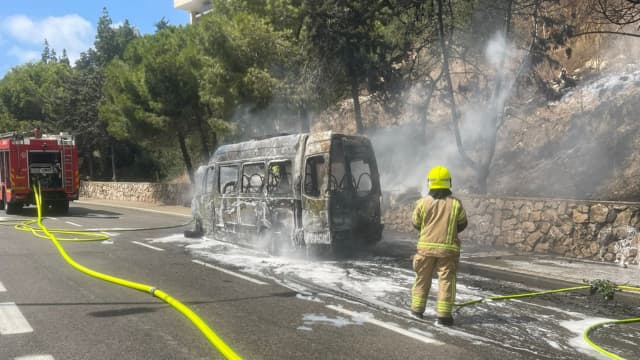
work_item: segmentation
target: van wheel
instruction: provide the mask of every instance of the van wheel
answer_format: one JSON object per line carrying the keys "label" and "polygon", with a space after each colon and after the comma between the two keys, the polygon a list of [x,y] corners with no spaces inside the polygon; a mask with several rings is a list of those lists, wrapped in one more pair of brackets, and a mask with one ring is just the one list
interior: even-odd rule
{"label": "van wheel", "polygon": [[333,258],[334,254],[334,250],[331,245],[307,244],[305,248],[306,257],[311,260],[322,260],[329,259]]}
{"label": "van wheel", "polygon": [[183,235],[187,238],[197,238],[202,237],[203,233],[203,228],[202,224],[201,219],[197,218],[195,221],[195,226],[194,230],[185,230]]}

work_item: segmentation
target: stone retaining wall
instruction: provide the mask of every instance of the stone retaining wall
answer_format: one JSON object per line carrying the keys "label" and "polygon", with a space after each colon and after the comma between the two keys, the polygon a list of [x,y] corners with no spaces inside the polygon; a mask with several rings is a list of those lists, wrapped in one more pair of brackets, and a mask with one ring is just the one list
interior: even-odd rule
{"label": "stone retaining wall", "polygon": [[[459,196],[467,212],[469,223],[468,229],[463,232],[460,237],[463,243],[474,247],[503,248],[526,252],[549,253],[568,257],[598,259],[602,256],[607,261],[615,260],[613,242],[629,237],[640,225],[640,203],[602,202],[533,198],[497,198],[474,196]],[[119,200],[189,206],[191,201],[191,188],[189,184],[82,181],[80,189],[80,198]],[[412,232],[411,217],[419,192],[390,196],[385,196],[385,208],[383,214],[383,220],[387,229],[405,232]]]}
{"label": "stone retaining wall", "polygon": [[[608,261],[615,261],[614,242],[632,236],[640,224],[640,203],[602,202],[532,198],[496,198],[472,196],[459,196],[468,214],[469,226],[460,236],[462,242],[472,246],[513,249],[522,252],[532,252],[553,254],[568,257],[593,259],[598,261],[601,257]],[[411,216],[417,197],[415,195],[400,202],[392,200],[383,215],[386,228],[406,232],[414,231],[411,224]]]}
{"label": "stone retaining wall", "polygon": [[80,191],[79,195],[81,199],[86,198],[114,200],[120,200],[153,203],[161,203],[167,205],[185,205],[190,206],[191,202],[191,184],[154,183],[142,182],[109,182],[87,181],[81,181]]}

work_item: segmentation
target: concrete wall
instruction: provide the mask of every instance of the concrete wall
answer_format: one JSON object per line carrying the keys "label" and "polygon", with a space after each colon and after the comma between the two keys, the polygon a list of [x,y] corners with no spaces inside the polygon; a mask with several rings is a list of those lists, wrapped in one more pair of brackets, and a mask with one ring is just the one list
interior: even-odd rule
{"label": "concrete wall", "polygon": [[[529,198],[497,198],[470,196],[458,196],[467,212],[470,226],[459,236],[464,246],[503,248],[516,250],[522,252],[532,252],[558,255],[568,257],[599,260],[601,256],[607,261],[615,261],[614,242],[631,236],[640,224],[640,203],[576,201],[572,200]],[[404,232],[412,232],[411,217],[417,196],[413,195],[399,201],[392,199],[383,216],[386,228]]]}
{"label": "concrete wall", "polygon": [[86,198],[131,201],[153,203],[161,203],[167,205],[183,205],[190,206],[191,202],[191,184],[154,183],[142,182],[109,182],[87,181],[81,181],[80,191],[79,195],[81,199]]}

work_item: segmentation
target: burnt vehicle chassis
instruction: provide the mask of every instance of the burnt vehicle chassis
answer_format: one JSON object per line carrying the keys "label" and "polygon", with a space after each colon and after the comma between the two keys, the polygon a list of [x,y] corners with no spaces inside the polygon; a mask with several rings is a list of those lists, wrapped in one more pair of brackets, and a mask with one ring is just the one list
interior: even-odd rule
{"label": "burnt vehicle chassis", "polygon": [[334,254],[344,253],[359,247],[375,245],[381,238],[383,226],[381,222],[380,205],[381,193],[378,170],[372,146],[366,137],[325,132],[308,134],[285,135],[221,146],[212,156],[207,165],[198,169],[192,209],[196,225],[195,231],[184,232],[188,237],[204,234],[266,250],[275,254],[303,248],[309,253],[329,251]]}

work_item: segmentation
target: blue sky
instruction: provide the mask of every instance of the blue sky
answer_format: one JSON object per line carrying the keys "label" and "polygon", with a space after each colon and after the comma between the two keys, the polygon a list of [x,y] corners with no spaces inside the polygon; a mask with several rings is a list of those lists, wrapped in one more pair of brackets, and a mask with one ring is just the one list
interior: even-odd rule
{"label": "blue sky", "polygon": [[164,17],[173,25],[183,25],[189,22],[188,12],[173,8],[173,0],[104,0],[100,1],[90,0],[1,0],[0,13],[0,78],[13,67],[26,62],[39,60],[45,38],[60,56],[65,48],[72,63],[78,58],[79,54],[92,46],[95,36],[97,20],[101,16],[103,7],[107,8],[114,24],[122,23],[126,19],[144,34],[153,33],[155,29],[154,24]]}

